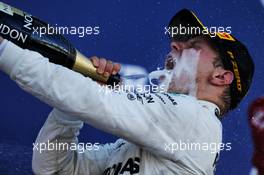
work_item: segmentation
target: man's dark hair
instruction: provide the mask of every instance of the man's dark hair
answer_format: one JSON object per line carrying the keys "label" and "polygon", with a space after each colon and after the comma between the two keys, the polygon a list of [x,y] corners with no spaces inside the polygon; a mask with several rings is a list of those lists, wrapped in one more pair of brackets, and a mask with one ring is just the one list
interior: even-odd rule
{"label": "man's dark hair", "polygon": [[[219,106],[221,111],[221,116],[222,116],[230,110],[231,104],[231,97],[230,86],[226,87],[223,92],[220,97],[220,98],[223,103]],[[207,41],[208,44],[211,48],[217,55],[215,58],[215,62],[214,60],[213,64],[215,68],[220,67],[224,69],[224,65],[221,58],[220,57],[220,53],[218,48],[208,37],[204,36],[203,38]]]}
{"label": "man's dark hair", "polygon": [[[230,86],[226,88],[225,88],[223,92],[220,97],[221,101],[222,99],[223,105],[220,106],[221,110],[220,108],[221,112],[221,116],[228,112],[231,106],[231,101]],[[218,55],[215,59],[214,63],[213,64],[215,68],[219,67],[224,68],[223,62],[222,61],[220,57]]]}

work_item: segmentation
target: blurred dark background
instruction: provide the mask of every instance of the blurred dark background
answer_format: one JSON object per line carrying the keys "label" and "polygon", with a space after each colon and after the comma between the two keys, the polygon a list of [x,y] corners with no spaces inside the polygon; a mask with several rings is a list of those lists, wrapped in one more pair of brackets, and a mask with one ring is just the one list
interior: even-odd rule
{"label": "blurred dark background", "polygon": [[[168,39],[164,34],[164,28],[172,16],[179,10],[183,8],[193,9],[206,26],[231,26],[232,33],[239,39],[246,44],[256,64],[256,71],[252,87],[248,95],[238,108],[230,113],[223,121],[224,138],[223,142],[232,142],[232,147],[231,151],[222,151],[217,168],[217,175],[235,175],[248,174],[251,167],[251,155],[253,149],[250,130],[247,121],[247,108],[250,102],[257,97],[263,95],[264,83],[263,74],[264,60],[264,9],[260,1],[256,0],[249,1],[231,0],[213,1],[205,0],[201,1],[197,0],[182,1],[178,0],[138,0],[130,1],[120,0],[98,1],[50,0],[43,1],[27,0],[4,0],[3,2],[23,10],[51,24],[59,26],[100,26],[100,35],[87,35],[81,38],[76,35],[67,35],[66,37],[83,53],[88,56],[95,55],[112,59],[118,62],[143,66],[149,71],[151,71],[162,65],[164,56],[169,50],[169,44]],[[24,92],[4,74],[0,73],[0,169],[0,174],[31,174],[31,162],[32,144],[51,109],[50,107],[42,103],[30,95]],[[87,142],[95,142],[104,143],[113,141],[117,138],[101,132],[89,126],[85,126],[81,133],[80,141]]]}

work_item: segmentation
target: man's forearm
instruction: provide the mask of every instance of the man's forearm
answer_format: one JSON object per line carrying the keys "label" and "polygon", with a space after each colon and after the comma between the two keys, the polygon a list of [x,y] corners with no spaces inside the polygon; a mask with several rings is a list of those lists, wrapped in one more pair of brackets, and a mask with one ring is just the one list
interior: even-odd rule
{"label": "man's forearm", "polygon": [[[9,41],[0,58],[0,69],[10,76],[14,80],[16,81],[21,88],[30,93],[51,106],[56,108],[63,112],[67,113],[69,115],[74,116],[78,119],[89,123],[97,127],[107,129],[109,131],[116,127],[117,117],[117,111],[110,102],[113,94],[104,93],[102,88],[95,82],[90,79],[83,76],[82,75],[64,67],[49,62],[47,58],[45,58],[36,52],[22,49]],[[110,120],[114,121],[114,123],[108,121]],[[124,112],[120,111],[121,115]]]}
{"label": "man's forearm", "polygon": [[[25,90],[30,93],[39,98],[50,105],[59,109],[62,109],[68,112],[73,113],[78,110],[78,106],[84,106],[82,105],[76,105],[82,95],[89,95],[89,89],[93,87],[90,86],[97,86],[92,80],[61,66],[49,62],[47,58],[45,58],[36,52],[31,51],[22,49],[10,42],[8,42],[0,58],[0,69],[10,76],[14,80]],[[85,86],[86,92],[82,94],[79,88],[81,88],[81,84]],[[94,84],[88,86],[89,83]],[[70,103],[72,104],[68,104],[67,101]]]}

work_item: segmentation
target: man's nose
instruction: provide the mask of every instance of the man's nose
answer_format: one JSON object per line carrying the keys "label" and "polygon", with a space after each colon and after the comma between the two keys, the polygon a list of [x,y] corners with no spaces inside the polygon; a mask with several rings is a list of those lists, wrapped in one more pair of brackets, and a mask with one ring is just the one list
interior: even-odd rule
{"label": "man's nose", "polygon": [[179,52],[180,52],[184,49],[187,49],[188,47],[187,43],[186,42],[182,42],[172,41],[171,43],[171,47],[172,51]]}

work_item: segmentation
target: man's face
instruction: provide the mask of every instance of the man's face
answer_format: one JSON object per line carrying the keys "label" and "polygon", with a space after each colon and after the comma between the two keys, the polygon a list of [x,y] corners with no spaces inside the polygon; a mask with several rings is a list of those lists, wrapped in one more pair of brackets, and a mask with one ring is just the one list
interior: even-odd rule
{"label": "man's face", "polygon": [[204,87],[205,83],[208,83],[215,69],[214,63],[216,56],[217,58],[217,53],[211,48],[206,40],[202,37],[196,37],[185,42],[181,42],[173,41],[171,43],[171,51],[168,56],[165,62],[165,68],[173,72],[170,83],[169,82],[168,92],[172,93],[173,92],[182,93],[191,95],[196,96],[199,89]]}

